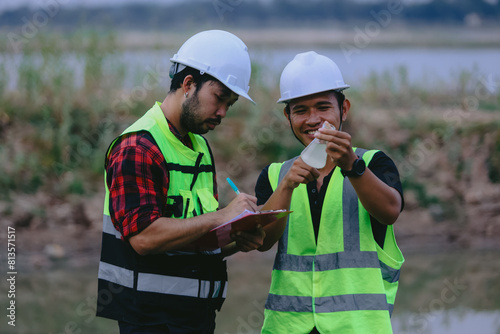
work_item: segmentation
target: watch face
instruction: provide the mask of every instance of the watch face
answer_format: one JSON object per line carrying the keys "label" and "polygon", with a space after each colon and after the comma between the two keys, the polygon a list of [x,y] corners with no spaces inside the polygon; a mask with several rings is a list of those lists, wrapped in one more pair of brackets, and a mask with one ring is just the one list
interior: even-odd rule
{"label": "watch face", "polygon": [[353,171],[356,175],[361,176],[365,171],[366,167],[365,163],[363,159],[357,159],[354,164],[353,167]]}
{"label": "watch face", "polygon": [[363,175],[365,171],[366,167],[366,165],[363,159],[359,158],[355,160],[350,171],[346,172],[346,171],[341,170],[342,175],[345,177],[357,177]]}

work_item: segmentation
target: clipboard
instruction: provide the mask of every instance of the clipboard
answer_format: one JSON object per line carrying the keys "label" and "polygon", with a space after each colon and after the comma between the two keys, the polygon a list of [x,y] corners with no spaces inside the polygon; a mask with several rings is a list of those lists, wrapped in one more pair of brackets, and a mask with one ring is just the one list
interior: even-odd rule
{"label": "clipboard", "polygon": [[250,231],[254,229],[259,225],[263,227],[290,214],[293,211],[283,210],[274,210],[253,212],[248,210],[246,210],[229,221],[218,226],[194,242],[194,247],[205,250],[211,250],[223,247],[233,241],[230,236],[230,235],[239,231]]}

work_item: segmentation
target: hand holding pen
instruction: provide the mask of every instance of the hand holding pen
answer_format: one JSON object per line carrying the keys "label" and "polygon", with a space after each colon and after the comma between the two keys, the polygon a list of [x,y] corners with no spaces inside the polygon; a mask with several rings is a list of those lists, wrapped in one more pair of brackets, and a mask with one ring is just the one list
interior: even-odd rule
{"label": "hand holding pen", "polygon": [[229,177],[226,179],[229,184],[233,190],[234,190],[237,195],[241,194],[240,193],[239,189],[237,187],[232,180]]}
{"label": "hand holding pen", "polygon": [[[240,231],[231,236],[235,242],[238,249],[243,252],[247,252],[258,248],[263,245],[263,241],[265,237],[265,232],[259,224],[254,231],[250,231],[244,232]],[[231,187],[235,192],[237,196],[230,204],[231,205],[238,200],[243,200],[246,205],[250,205],[251,209],[250,210],[247,206],[246,209],[256,212],[257,208],[256,204],[257,198],[253,196],[244,193],[240,193],[239,189],[229,177],[226,180]]]}

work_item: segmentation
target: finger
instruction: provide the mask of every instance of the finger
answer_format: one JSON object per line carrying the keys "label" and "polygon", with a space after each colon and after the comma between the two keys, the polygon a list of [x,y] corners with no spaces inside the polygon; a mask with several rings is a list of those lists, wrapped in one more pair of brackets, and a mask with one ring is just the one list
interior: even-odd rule
{"label": "finger", "polygon": [[240,249],[246,249],[247,251],[251,250],[256,249],[262,246],[263,242],[256,241],[252,238],[251,240],[247,239],[241,235],[236,235],[235,234],[234,239],[236,241],[237,245]]}
{"label": "finger", "polygon": [[331,136],[318,136],[317,138],[325,142],[326,142],[327,145],[332,144],[338,145],[336,146],[338,147],[350,147],[351,145],[351,143],[349,139],[347,138],[343,138]]}
{"label": "finger", "polygon": [[261,225],[259,225],[258,224],[257,229],[259,235],[262,239],[262,241],[265,237],[266,236],[266,232],[265,231]]}
{"label": "finger", "polygon": [[240,231],[236,233],[236,237],[243,241],[253,245],[258,245],[258,246],[262,245],[264,237],[265,237],[265,231],[261,228],[263,227],[258,227],[251,231]]}
{"label": "finger", "polygon": [[241,240],[234,239],[236,243],[236,246],[238,250],[243,252],[247,252],[251,250],[251,246],[250,248],[246,243],[241,241]]}
{"label": "finger", "polygon": [[318,178],[320,174],[318,170],[315,168],[307,166],[309,167],[307,169],[303,169],[302,172],[301,176],[307,181],[309,182],[313,181]]}
{"label": "finger", "polygon": [[347,154],[349,154],[351,150],[350,144],[351,143],[342,141],[340,142],[329,142],[327,145],[327,150],[331,151],[329,152],[334,152],[338,154],[340,156]]}
{"label": "finger", "polygon": [[320,176],[320,172],[315,168],[311,168],[309,171],[313,178],[316,179]]}
{"label": "finger", "polygon": [[255,229],[250,231],[242,231],[241,230],[242,234],[246,234],[247,239],[250,240],[257,240],[257,242],[260,242],[259,239],[264,238],[266,234],[264,229],[263,228],[261,224],[257,225]]}
{"label": "finger", "polygon": [[246,193],[241,193],[237,196],[241,196],[243,197],[247,200],[251,202],[255,203],[257,202],[257,198],[256,197]]}
{"label": "finger", "polygon": [[336,130],[338,129],[319,128],[317,134],[325,134],[330,135],[334,137],[345,138],[349,136],[350,137],[349,133],[342,131]]}
{"label": "finger", "polygon": [[242,193],[240,193],[237,197],[239,206],[243,205],[244,208],[254,211],[257,211],[257,206],[256,201],[257,203],[257,198],[254,196],[248,194]]}
{"label": "finger", "polygon": [[310,182],[315,180],[319,175],[318,173],[318,176],[312,171],[304,169],[302,169],[296,173],[296,178],[292,178],[295,182],[300,183],[306,184]]}
{"label": "finger", "polygon": [[258,211],[258,206],[255,204],[257,203],[251,202],[250,201],[249,205],[251,209],[255,212]]}
{"label": "finger", "polygon": [[334,140],[335,136],[333,134],[323,133],[318,132],[314,134],[314,137],[322,141],[329,141],[327,142]]}
{"label": "finger", "polygon": [[335,138],[339,137],[343,137],[342,132],[337,130],[322,128],[320,128],[315,134],[314,136],[319,139],[329,141],[334,139]]}
{"label": "finger", "polygon": [[[336,130],[326,129],[321,128],[315,133],[315,137],[325,140],[333,141],[338,140],[346,140],[350,142],[351,140],[351,136],[349,133],[341,131]],[[326,139],[325,135],[326,136],[330,138],[331,139]]]}
{"label": "finger", "polygon": [[256,203],[256,199],[254,202],[254,200],[250,198],[246,198],[245,200],[245,204],[248,209],[254,211],[258,211],[258,207]]}
{"label": "finger", "polygon": [[304,162],[300,156],[297,158],[292,166],[291,170],[308,170],[314,167],[310,167],[307,163]]}
{"label": "finger", "polygon": [[310,166],[304,162],[302,161],[300,165],[294,166],[293,165],[289,172],[298,175],[302,177],[305,177],[310,174],[314,175],[318,174],[319,176],[319,171],[315,168]]}
{"label": "finger", "polygon": [[254,235],[253,233],[246,231],[240,231],[235,234],[235,239],[240,241],[253,244],[254,243],[258,243],[258,239],[260,238],[260,235]]}
{"label": "finger", "polygon": [[248,199],[255,203],[257,202],[257,198],[254,196],[247,194],[246,194]]}

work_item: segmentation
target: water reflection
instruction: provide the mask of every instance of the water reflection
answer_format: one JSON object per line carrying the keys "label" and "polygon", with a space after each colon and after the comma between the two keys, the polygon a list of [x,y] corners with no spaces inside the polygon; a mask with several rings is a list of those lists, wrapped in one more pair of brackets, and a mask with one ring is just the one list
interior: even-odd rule
{"label": "water reflection", "polygon": [[481,334],[496,334],[500,333],[500,311],[478,311],[471,309],[459,309],[461,308],[444,311],[439,311],[421,314],[399,314],[393,321],[393,329],[395,334],[462,334],[470,333]]}
{"label": "water reflection", "polygon": [[[459,250],[449,251],[433,251],[429,250],[416,252],[404,251],[406,260],[402,270],[398,295],[392,320],[395,334],[469,334],[500,334],[500,265],[499,252],[495,251]],[[230,278],[228,298],[218,317],[216,333],[224,334],[235,333],[259,333],[263,318],[263,307],[269,286],[273,257],[273,251],[263,254],[253,253],[237,255],[228,261]]]}
{"label": "water reflection", "polygon": [[[444,251],[408,252],[404,250],[406,261],[401,274],[400,287],[392,320],[395,334],[500,334],[500,263],[498,251]],[[95,317],[95,301],[97,290],[97,265],[91,268],[69,269],[62,267],[30,272],[26,268],[16,282],[19,293],[16,303],[19,310],[15,332],[3,331],[1,333],[64,333],[67,327],[77,328],[79,333],[118,333],[116,322]],[[241,334],[260,333],[263,317],[263,308],[269,287],[274,251],[263,253],[236,254],[228,259],[229,277],[228,298],[217,318],[216,334]],[[4,304],[6,295],[0,295],[0,303]]]}
{"label": "water reflection", "polygon": [[395,333],[420,333],[425,334],[440,333],[500,333],[500,273],[500,262],[497,252],[465,251],[458,251],[414,253],[406,254],[406,262],[401,277],[399,294],[393,320]]}

